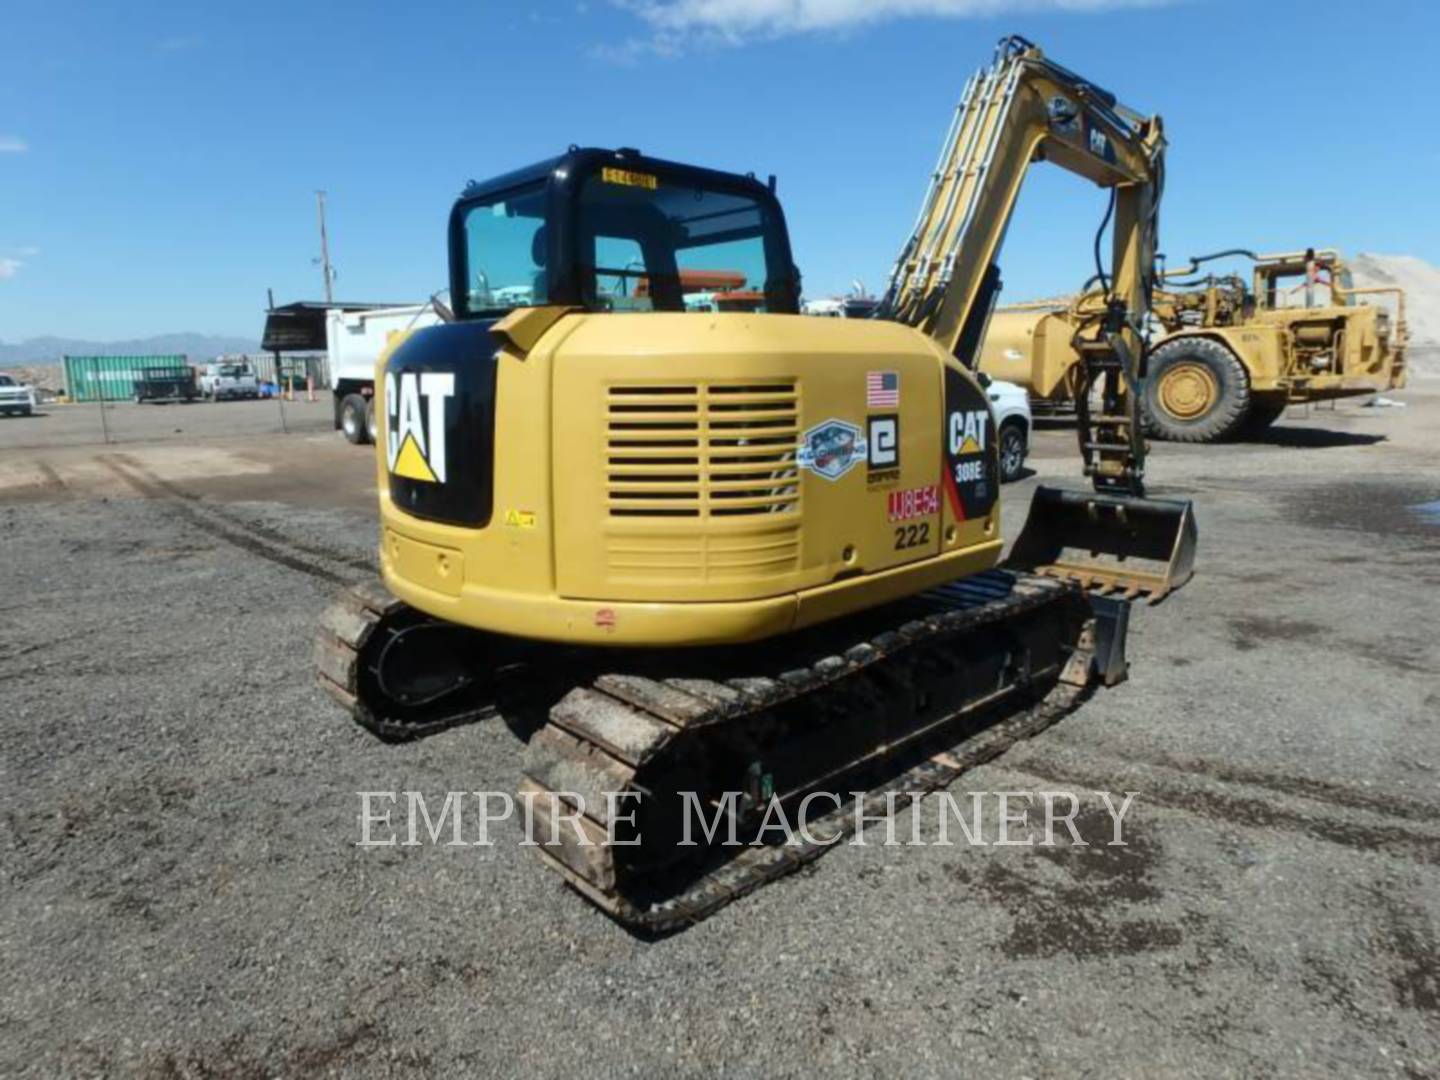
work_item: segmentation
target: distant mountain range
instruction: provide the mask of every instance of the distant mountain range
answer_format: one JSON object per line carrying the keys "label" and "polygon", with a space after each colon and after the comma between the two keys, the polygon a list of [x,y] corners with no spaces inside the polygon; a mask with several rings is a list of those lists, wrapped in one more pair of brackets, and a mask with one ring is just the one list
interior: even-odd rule
{"label": "distant mountain range", "polygon": [[183,354],[194,360],[207,360],[221,354],[252,353],[259,351],[259,342],[254,339],[196,333],[171,333],[136,339],[104,342],[56,337],[36,337],[17,343],[0,342],[0,368],[58,363],[66,355],[164,355]]}

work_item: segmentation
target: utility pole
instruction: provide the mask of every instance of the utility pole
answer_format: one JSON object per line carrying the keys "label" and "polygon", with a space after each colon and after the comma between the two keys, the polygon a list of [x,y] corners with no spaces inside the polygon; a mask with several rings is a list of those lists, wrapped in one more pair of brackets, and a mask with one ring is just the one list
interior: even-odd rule
{"label": "utility pole", "polygon": [[325,204],[326,192],[319,189],[316,193],[320,236],[321,254],[320,260],[324,279],[325,298],[327,306],[333,303],[332,288],[335,272],[331,265],[328,250],[328,239],[325,215]]}

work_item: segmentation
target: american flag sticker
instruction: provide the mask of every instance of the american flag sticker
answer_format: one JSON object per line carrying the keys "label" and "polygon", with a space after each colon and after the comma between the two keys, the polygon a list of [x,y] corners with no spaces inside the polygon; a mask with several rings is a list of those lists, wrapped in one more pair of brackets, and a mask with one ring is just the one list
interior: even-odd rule
{"label": "american flag sticker", "polygon": [[899,404],[899,373],[894,371],[872,371],[866,373],[866,408],[897,408]]}

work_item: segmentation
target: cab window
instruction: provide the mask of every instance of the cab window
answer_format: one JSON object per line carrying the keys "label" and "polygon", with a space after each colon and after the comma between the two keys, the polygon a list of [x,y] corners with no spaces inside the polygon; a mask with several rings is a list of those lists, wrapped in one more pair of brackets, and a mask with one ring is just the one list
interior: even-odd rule
{"label": "cab window", "polygon": [[769,205],[753,197],[684,180],[674,182],[661,175],[605,168],[584,181],[579,199],[578,256],[583,302],[592,310],[700,312],[785,310],[791,284],[789,267],[782,265],[780,225]]}
{"label": "cab window", "polygon": [[517,307],[544,304],[547,300],[545,204],[543,183],[537,183],[475,203],[466,212],[464,220],[466,258],[465,307],[471,314],[498,315]]}

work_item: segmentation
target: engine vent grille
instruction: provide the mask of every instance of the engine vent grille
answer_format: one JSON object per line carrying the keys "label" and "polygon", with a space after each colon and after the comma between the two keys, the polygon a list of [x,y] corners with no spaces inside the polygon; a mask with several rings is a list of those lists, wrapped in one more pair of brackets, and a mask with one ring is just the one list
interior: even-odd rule
{"label": "engine vent grille", "polygon": [[799,432],[797,387],[794,380],[750,383],[684,383],[611,386],[606,397],[606,489],[608,514],[613,518],[734,518],[798,513],[801,490],[795,460]]}

